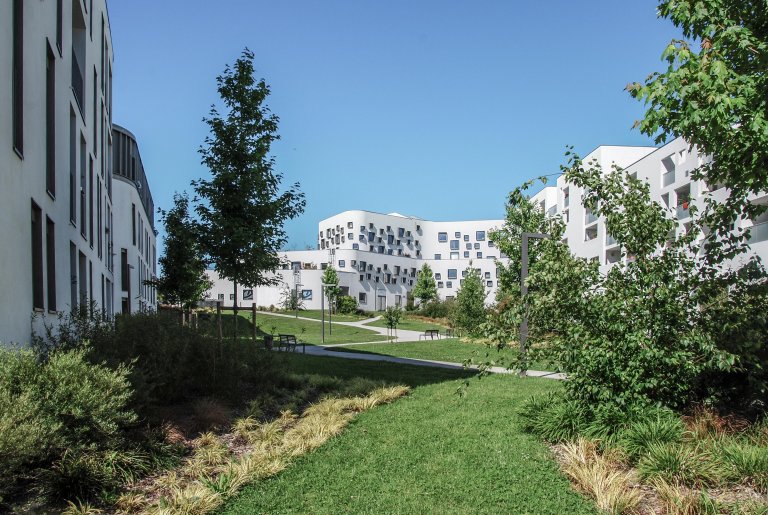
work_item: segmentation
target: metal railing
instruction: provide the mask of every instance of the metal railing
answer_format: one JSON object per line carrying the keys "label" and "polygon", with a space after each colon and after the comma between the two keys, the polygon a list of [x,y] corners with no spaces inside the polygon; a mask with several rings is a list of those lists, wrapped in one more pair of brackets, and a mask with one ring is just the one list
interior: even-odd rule
{"label": "metal railing", "polygon": [[606,246],[612,246],[617,244],[617,242],[615,238],[609,234],[607,234],[606,239]]}
{"label": "metal railing", "polygon": [[756,224],[749,228],[750,232],[750,236],[748,241],[751,243],[756,243],[768,240],[768,222],[761,222],[763,223]]}
{"label": "metal railing", "polygon": [[671,171],[664,173],[662,177],[663,177],[663,186],[668,186],[674,183],[675,181],[675,172],[676,171],[672,170]]}
{"label": "metal railing", "polygon": [[676,213],[677,219],[680,220],[687,218],[690,216],[690,211],[687,202],[686,204],[680,205],[677,206]]}
{"label": "metal railing", "polygon": [[74,49],[73,48],[72,55],[71,78],[71,86],[80,110],[82,111],[84,106],[84,81],[83,72]]}

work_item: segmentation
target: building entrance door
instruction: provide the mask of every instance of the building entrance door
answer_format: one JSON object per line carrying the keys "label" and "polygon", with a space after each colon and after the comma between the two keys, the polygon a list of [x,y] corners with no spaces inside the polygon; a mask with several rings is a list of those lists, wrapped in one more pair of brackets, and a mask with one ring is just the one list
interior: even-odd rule
{"label": "building entrance door", "polygon": [[382,295],[378,295],[380,296],[377,296],[377,305],[376,307],[377,311],[385,311],[387,306],[387,303],[386,296]]}

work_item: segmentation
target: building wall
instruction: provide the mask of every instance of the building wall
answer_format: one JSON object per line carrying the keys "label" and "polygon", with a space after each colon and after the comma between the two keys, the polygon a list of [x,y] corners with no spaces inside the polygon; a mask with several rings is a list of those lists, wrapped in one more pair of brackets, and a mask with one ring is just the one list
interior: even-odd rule
{"label": "building wall", "polygon": [[[0,342],[26,344],[34,331],[42,333],[44,323],[54,324],[60,312],[68,312],[78,305],[91,304],[111,315],[115,312],[116,279],[115,235],[129,219],[124,217],[123,201],[133,194],[114,187],[112,175],[112,45],[106,0],[76,0],[48,1],[6,0],[0,3],[0,104],[0,262],[5,272],[0,277],[0,336]],[[151,214],[145,217],[151,227]]]}

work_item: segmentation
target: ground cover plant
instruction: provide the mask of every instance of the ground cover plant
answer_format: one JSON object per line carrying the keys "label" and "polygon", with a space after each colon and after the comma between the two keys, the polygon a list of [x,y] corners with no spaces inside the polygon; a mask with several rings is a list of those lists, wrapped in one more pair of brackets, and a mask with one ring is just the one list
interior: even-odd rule
{"label": "ground cover plant", "polygon": [[569,487],[567,479],[559,472],[548,448],[536,438],[519,430],[520,418],[515,409],[532,393],[544,394],[561,389],[559,382],[507,376],[488,376],[471,389],[466,397],[457,396],[456,391],[468,376],[467,372],[382,363],[293,355],[288,357],[291,370],[333,374],[338,377],[363,376],[370,379],[393,380],[412,387],[411,393],[404,399],[360,414],[339,437],[300,459],[277,476],[251,484],[223,507],[222,513],[360,513],[378,509],[393,513],[595,513],[594,508]]}

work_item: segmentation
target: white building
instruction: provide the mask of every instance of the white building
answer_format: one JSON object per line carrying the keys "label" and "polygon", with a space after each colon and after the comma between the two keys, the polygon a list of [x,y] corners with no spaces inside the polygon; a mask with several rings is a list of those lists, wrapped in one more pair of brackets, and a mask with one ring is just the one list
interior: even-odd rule
{"label": "white building", "polygon": [[[45,320],[55,321],[59,313],[84,303],[92,303],[109,314],[120,309],[119,287],[120,278],[115,269],[115,249],[128,246],[117,238],[123,226],[131,223],[123,200],[132,197],[135,184],[117,185],[112,175],[113,138],[112,133],[112,45],[106,0],[67,0],[45,1],[7,0],[0,3],[0,90],[0,264],[5,272],[0,277],[0,341],[25,343]],[[144,217],[144,224],[151,228],[151,215]],[[154,247],[154,231],[149,246]]]}
{"label": "white building", "polygon": [[239,306],[279,306],[281,302],[280,292],[287,288],[301,290],[306,309],[318,309],[321,303],[321,281],[323,270],[330,264],[337,269],[343,293],[355,297],[361,310],[382,310],[391,305],[405,306],[407,295],[416,283],[418,272],[425,263],[432,267],[440,298],[454,298],[463,281],[462,277],[470,266],[479,269],[486,286],[488,302],[492,302],[498,285],[495,259],[504,259],[488,236],[491,230],[502,226],[503,220],[439,222],[404,216],[397,213],[385,214],[359,210],[341,212],[319,223],[318,250],[287,252],[282,253],[286,268],[279,272],[282,287],[252,289],[240,287],[236,299],[230,282],[219,280],[215,273],[210,272],[215,285],[209,294],[209,300],[220,300],[229,307],[236,300]]}
{"label": "white building", "polygon": [[[704,181],[693,181],[692,172],[700,166],[705,158],[680,137],[660,147],[628,147],[600,146],[582,160],[586,164],[595,159],[604,173],[610,172],[613,164],[623,168],[631,175],[649,183],[651,198],[667,208],[671,217],[679,221],[678,231],[684,231],[690,228],[690,208],[694,205],[703,210],[705,195],[711,194],[714,198],[722,200],[728,194],[724,187],[715,187],[710,189]],[[566,182],[564,176],[559,176],[556,186],[545,188],[531,198],[549,214],[561,216],[566,224],[564,237],[575,256],[598,261],[602,272],[606,272],[613,264],[626,259],[616,242],[606,230],[604,220],[595,216],[582,203],[583,189]],[[751,255],[757,255],[765,262],[768,258],[768,212],[756,220],[741,219],[736,221],[735,228],[751,228],[750,241]],[[756,203],[768,204],[768,193],[764,193],[751,200]]]}

